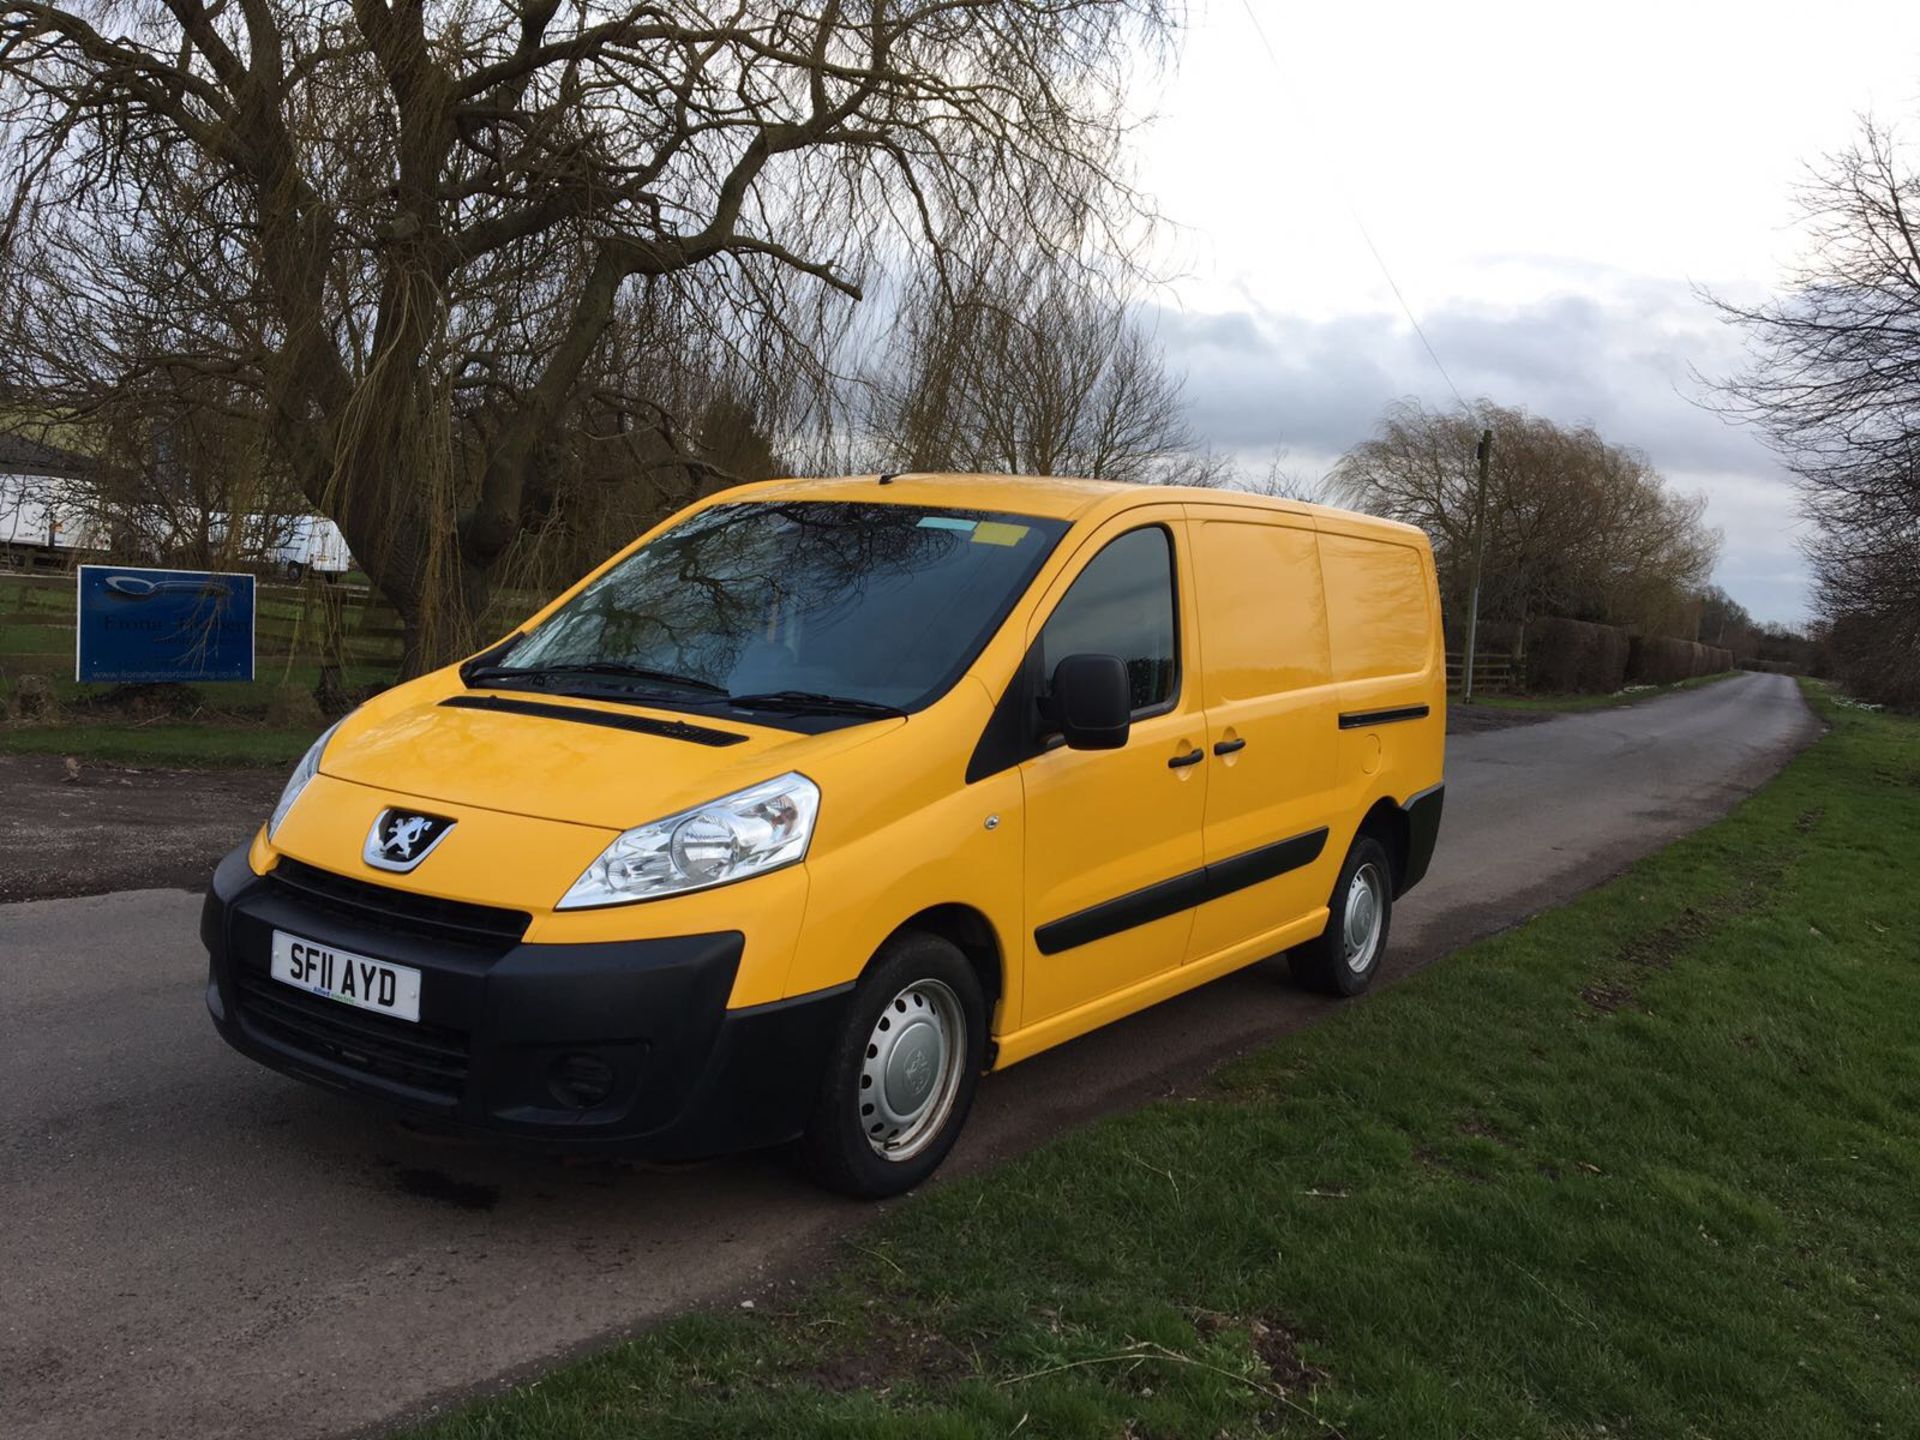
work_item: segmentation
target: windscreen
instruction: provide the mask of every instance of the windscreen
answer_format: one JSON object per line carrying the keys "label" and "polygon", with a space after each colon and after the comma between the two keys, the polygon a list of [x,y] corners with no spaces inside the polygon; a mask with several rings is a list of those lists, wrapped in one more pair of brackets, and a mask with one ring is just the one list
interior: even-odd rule
{"label": "windscreen", "polygon": [[565,604],[505,657],[510,666],[533,668],[615,663],[683,676],[737,696],[792,691],[851,698],[912,710],[938,697],[959,677],[1022,593],[1068,525],[1061,520],[977,511],[828,501],[726,503],[703,511],[644,545]]}

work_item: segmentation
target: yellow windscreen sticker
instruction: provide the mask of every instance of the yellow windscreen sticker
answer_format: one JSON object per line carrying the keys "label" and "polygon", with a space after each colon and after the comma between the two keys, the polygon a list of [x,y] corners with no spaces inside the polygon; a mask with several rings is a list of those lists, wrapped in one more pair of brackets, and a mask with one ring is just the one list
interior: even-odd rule
{"label": "yellow windscreen sticker", "polygon": [[972,543],[1005,546],[1015,546],[1029,533],[1030,527],[1006,522],[982,521],[974,529],[971,537]]}

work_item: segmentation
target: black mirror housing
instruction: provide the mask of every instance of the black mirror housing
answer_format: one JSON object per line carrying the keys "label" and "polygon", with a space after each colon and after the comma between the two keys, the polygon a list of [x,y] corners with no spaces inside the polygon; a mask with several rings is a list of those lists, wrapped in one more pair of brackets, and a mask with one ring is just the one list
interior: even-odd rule
{"label": "black mirror housing", "polygon": [[1053,673],[1048,708],[1069,749],[1099,750],[1123,748],[1129,738],[1131,711],[1131,686],[1126,664],[1118,655],[1080,652],[1060,659]]}

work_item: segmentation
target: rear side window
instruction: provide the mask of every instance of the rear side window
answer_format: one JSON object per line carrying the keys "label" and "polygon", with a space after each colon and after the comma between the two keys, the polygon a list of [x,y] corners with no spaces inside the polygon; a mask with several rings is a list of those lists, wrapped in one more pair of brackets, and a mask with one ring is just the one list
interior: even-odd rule
{"label": "rear side window", "polygon": [[1319,545],[1327,602],[1334,678],[1348,680],[1417,673],[1427,668],[1433,643],[1426,580],[1417,552],[1409,546],[1321,533]]}
{"label": "rear side window", "polygon": [[1170,704],[1177,687],[1176,619],[1170,534],[1162,526],[1148,526],[1127,533],[1108,543],[1077,577],[1043,627],[1040,638],[1043,684],[1063,657],[1079,653],[1115,654],[1126,663],[1131,685],[1133,711],[1136,716]]}

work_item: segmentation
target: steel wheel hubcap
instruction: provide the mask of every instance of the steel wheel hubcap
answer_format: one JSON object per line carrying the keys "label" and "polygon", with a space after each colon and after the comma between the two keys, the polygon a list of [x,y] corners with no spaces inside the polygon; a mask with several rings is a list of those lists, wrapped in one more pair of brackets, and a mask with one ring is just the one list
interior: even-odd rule
{"label": "steel wheel hubcap", "polygon": [[1346,900],[1343,933],[1343,954],[1348,967],[1356,974],[1365,973],[1376,960],[1385,911],[1384,887],[1379,871],[1370,863],[1358,868],[1351,880]]}
{"label": "steel wheel hubcap", "polygon": [[884,1007],[869,1037],[861,1070],[858,1098],[860,1124],[875,1152],[892,1161],[904,1161],[919,1153],[942,1129],[958,1090],[965,1047],[964,1017],[956,994],[942,982],[924,979],[903,989]]}

